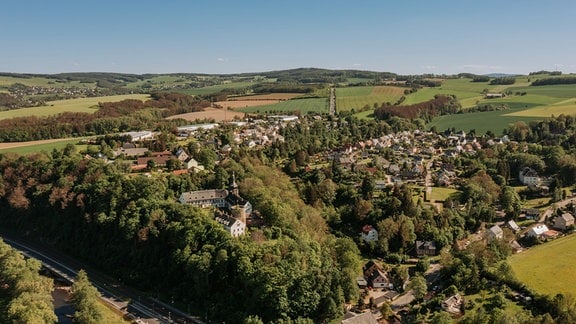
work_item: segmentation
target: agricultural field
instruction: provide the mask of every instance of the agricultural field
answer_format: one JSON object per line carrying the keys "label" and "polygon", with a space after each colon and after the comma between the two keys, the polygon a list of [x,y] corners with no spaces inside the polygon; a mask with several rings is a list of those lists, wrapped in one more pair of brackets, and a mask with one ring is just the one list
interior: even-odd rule
{"label": "agricultural field", "polygon": [[553,295],[560,293],[567,293],[576,296],[576,285],[572,284],[576,281],[576,273],[574,270],[574,260],[576,260],[576,235],[566,236],[529,249],[521,253],[514,255],[509,258],[509,262],[517,278],[538,293]]}
{"label": "agricultural field", "polygon": [[229,97],[227,101],[222,101],[214,102],[214,106],[218,107],[234,109],[254,107],[256,106],[271,105],[275,104],[279,102],[289,100],[303,95],[299,93],[271,93],[269,94],[253,95],[243,96]]}
{"label": "agricultural field", "polygon": [[192,81],[182,76],[174,75],[161,75],[146,79],[129,83],[125,87],[132,89],[144,88],[148,88],[152,90],[175,86],[179,85],[183,85],[187,84]]}
{"label": "agricultural field", "polygon": [[518,121],[528,122],[532,120],[537,120],[542,118],[532,117],[521,117],[507,115],[513,112],[524,110],[524,108],[513,109],[498,111],[480,112],[439,116],[435,118],[432,122],[426,124],[427,130],[435,126],[438,132],[454,127],[457,131],[462,130],[467,131],[474,130],[477,135],[485,134],[488,130],[499,136],[503,134],[501,133],[512,124]]}
{"label": "agricultural field", "polygon": [[6,76],[0,76],[0,87],[8,87],[16,83],[19,83],[28,86],[52,87],[55,88],[71,87],[88,88],[95,88],[95,83],[87,83],[76,81],[65,81],[53,79],[42,77],[26,77],[26,78]]}
{"label": "agricultural field", "polygon": [[304,114],[310,112],[328,112],[328,98],[308,98],[306,99],[296,99],[283,101],[273,104],[252,107],[248,107],[236,109],[236,111],[242,112],[255,113],[266,113],[264,112],[273,113],[294,112],[298,111]]}
{"label": "agricultural field", "polygon": [[191,95],[206,95],[216,93],[226,89],[239,89],[246,88],[254,84],[253,82],[248,82],[245,81],[241,82],[232,82],[215,85],[206,87],[190,89],[180,90],[174,90],[177,92],[186,94]]}
{"label": "agricultural field", "polygon": [[44,151],[45,152],[50,152],[54,149],[60,150],[67,146],[68,144],[72,144],[76,145],[76,151],[82,151],[88,146],[83,144],[79,144],[82,138],[66,138],[64,139],[55,139],[35,141],[25,142],[20,142],[0,143],[0,153],[15,153],[21,155],[28,155],[33,154]]}
{"label": "agricultural field", "polygon": [[94,113],[99,102],[113,102],[128,99],[146,100],[150,96],[146,94],[131,94],[129,95],[121,95],[98,97],[78,98],[76,99],[60,100],[48,102],[46,106],[25,108],[3,111],[0,112],[0,119],[4,119],[17,117],[38,116],[48,116],[66,112],[79,112]]}
{"label": "agricultural field", "polygon": [[373,109],[375,102],[379,105],[386,102],[394,103],[402,96],[404,95],[405,88],[393,86],[361,86],[357,87],[352,87],[336,88],[336,107],[337,111],[346,111],[354,109],[357,111],[367,106]]}
{"label": "agricultural field", "polygon": [[271,94],[266,94],[254,95],[244,96],[230,97],[229,96],[228,101],[238,101],[259,100],[274,100],[278,101],[294,99],[294,98],[302,96],[304,94],[298,93],[269,93]]}
{"label": "agricultural field", "polygon": [[433,88],[423,88],[407,96],[404,105],[410,105],[433,99],[436,94],[440,94],[455,95],[462,104],[463,107],[470,107],[475,105],[477,100],[481,100],[484,96],[482,92],[486,89],[490,92],[496,92],[496,86],[491,85],[487,82],[471,82],[471,79],[448,79],[443,81],[442,86]]}

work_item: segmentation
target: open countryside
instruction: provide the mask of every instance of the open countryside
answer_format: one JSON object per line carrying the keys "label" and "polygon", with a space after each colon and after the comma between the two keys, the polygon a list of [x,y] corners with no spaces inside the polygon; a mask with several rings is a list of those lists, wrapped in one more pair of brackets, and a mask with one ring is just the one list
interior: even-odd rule
{"label": "open countryside", "polygon": [[576,236],[572,235],[567,237],[561,238],[533,248],[515,255],[510,258],[510,264],[516,276],[529,287],[540,293],[545,294],[554,295],[558,293],[567,293],[576,296],[576,285],[571,284],[576,282],[576,273],[574,270],[574,260],[576,260]]}
{"label": "open countryside", "polygon": [[[24,132],[12,129],[21,120],[5,118],[0,134],[21,138],[44,130],[58,139],[0,144],[2,182],[11,193],[4,198],[7,212],[20,207],[35,211],[38,205],[59,208],[55,215],[85,215],[74,196],[102,200],[105,208],[112,205],[102,193],[100,183],[119,186],[109,193],[125,219],[145,218],[131,227],[111,225],[121,235],[114,238],[114,249],[108,249],[109,239],[101,234],[103,247],[87,241],[74,254],[104,254],[111,270],[125,265],[126,260],[114,257],[120,252],[138,251],[131,268],[137,276],[146,277],[140,265],[169,254],[167,263],[194,267],[195,276],[178,278],[176,284],[202,290],[168,290],[154,293],[170,305],[173,296],[181,310],[224,320],[247,318],[238,304],[232,304],[235,314],[206,311],[202,303],[224,306],[228,290],[195,283],[208,277],[217,286],[219,275],[200,265],[205,261],[215,267],[222,262],[234,270],[260,260],[260,255],[279,257],[286,247],[303,266],[285,268],[292,278],[273,285],[291,291],[318,269],[311,257],[347,267],[345,271],[325,272],[305,289],[345,304],[388,318],[386,304],[396,316],[417,317],[416,312],[400,313],[405,302],[426,309],[425,321],[432,322],[450,312],[468,318],[495,307],[515,316],[539,305],[524,305],[484,283],[482,275],[507,259],[510,252],[505,243],[490,246],[491,230],[510,215],[518,217],[537,204],[541,207],[573,186],[571,151],[547,147],[546,141],[536,141],[545,150],[554,150],[555,160],[541,157],[531,144],[527,152],[515,151],[521,138],[511,131],[506,142],[497,139],[517,121],[554,123],[545,119],[561,113],[572,113],[575,85],[529,86],[526,76],[516,76],[513,85],[473,82],[471,77],[422,78],[406,83],[368,85],[376,78],[353,78],[360,86],[345,86],[330,79],[313,85],[294,82],[270,85],[281,76],[307,80],[320,71],[296,70],[261,73],[256,76],[140,76],[102,75],[118,93],[128,88],[143,94],[52,101],[53,106],[13,109],[4,113],[31,112],[39,121],[44,117],[34,109],[95,112],[102,107],[102,114],[91,115],[88,125],[74,120],[29,128]],[[243,205],[232,208],[255,208],[263,217],[248,225],[238,218],[239,228],[207,209],[183,205],[181,198],[215,188],[228,188]],[[529,270],[542,260],[521,262],[514,259],[564,240],[539,240],[540,246],[530,247],[533,241],[505,230],[528,250],[510,259],[517,278],[533,289],[515,294],[549,293],[538,285],[541,272]],[[458,110],[407,118],[375,114],[384,106],[397,104],[400,112],[437,97],[458,105]],[[518,174],[528,165],[538,170],[542,184],[544,177],[562,178],[564,188],[532,192]],[[65,169],[78,176],[56,183],[73,183],[64,188],[50,183],[45,170]],[[344,308],[335,306],[332,313],[319,306],[305,314],[321,319],[342,318]],[[71,243],[72,234],[60,234],[91,223],[79,216],[76,227],[53,229],[49,234]],[[245,268],[268,285],[274,277],[263,275],[278,264],[262,262],[259,269]],[[343,299],[322,288],[337,277],[352,284],[340,287]],[[172,225],[184,215],[194,223],[175,226],[176,235],[167,236],[162,222]],[[473,308],[439,307],[461,297],[474,302]],[[146,248],[162,239],[173,243],[174,237],[184,240],[166,250]],[[116,216],[106,208],[91,218],[102,225]],[[221,250],[214,258],[206,245],[190,246],[198,237]],[[16,165],[32,177],[20,183],[12,170]],[[142,132],[147,139],[130,141],[122,131]],[[311,305],[300,293],[291,296],[293,305]],[[268,306],[254,311],[273,320],[277,315]],[[570,134],[576,121],[563,116],[564,133]],[[174,285],[172,277],[150,275],[167,287]],[[333,86],[337,111],[330,115],[328,109]],[[255,90],[272,89],[276,86],[287,92],[253,94]],[[222,270],[230,280],[242,281],[241,274]],[[124,99],[149,100],[163,106],[146,105]],[[260,283],[246,288],[261,298]],[[28,192],[41,192],[51,191],[33,196],[35,203],[27,205]],[[191,89],[193,82],[220,83]],[[354,281],[360,274],[372,289]],[[17,159],[43,151],[31,161]],[[407,258],[419,258],[416,265],[401,262]],[[571,281],[570,272],[562,270],[563,281]],[[149,282],[122,278],[133,285]],[[23,183],[30,184],[29,191],[17,190]],[[286,308],[292,318],[303,313]],[[372,232],[391,233],[373,239]],[[309,238],[294,244],[292,236]],[[9,85],[3,88],[10,96],[15,89]],[[244,120],[243,125],[225,123],[231,120]],[[236,240],[240,235],[252,235],[250,240]],[[322,297],[312,297],[316,305],[322,305]],[[319,252],[309,246],[323,242]],[[84,125],[98,126],[82,133]],[[522,226],[533,226],[534,221],[524,221]],[[187,305],[181,300],[194,300],[195,305]],[[85,231],[100,231],[87,225]],[[502,277],[505,286],[515,287]],[[197,91],[192,97],[182,92]],[[74,143],[76,150],[64,149]],[[418,248],[423,242],[429,251]],[[211,233],[215,240],[200,233]],[[244,251],[259,251],[255,256]],[[385,293],[391,300],[380,299]]]}
{"label": "open countryside", "polygon": [[98,103],[103,102],[114,102],[129,99],[145,100],[151,97],[147,94],[131,94],[129,95],[121,95],[98,97],[93,97],[72,99],[52,101],[48,102],[46,106],[34,107],[10,110],[4,111],[0,111],[0,119],[5,119],[18,117],[39,116],[49,116],[59,114],[65,112],[75,112],[94,113],[98,108]]}

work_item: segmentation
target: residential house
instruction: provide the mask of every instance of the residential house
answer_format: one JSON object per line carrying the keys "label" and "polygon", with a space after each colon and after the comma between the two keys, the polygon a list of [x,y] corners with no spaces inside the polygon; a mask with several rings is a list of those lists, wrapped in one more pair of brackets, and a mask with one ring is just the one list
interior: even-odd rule
{"label": "residential house", "polygon": [[361,238],[366,242],[374,242],[378,240],[378,231],[371,225],[365,225],[362,227]]}
{"label": "residential house", "polygon": [[381,266],[372,260],[369,260],[363,267],[363,274],[365,278],[369,277],[372,272],[376,269],[382,269]]}
{"label": "residential house", "polygon": [[454,294],[456,295],[451,296],[442,302],[442,306],[441,304],[442,309],[452,314],[460,314],[464,301],[463,297],[459,294]]}
{"label": "residential house", "polygon": [[189,155],[185,152],[183,148],[179,148],[176,152],[175,155],[177,159],[181,162],[185,162],[189,157]]}
{"label": "residential house", "polygon": [[530,208],[523,211],[527,219],[529,219],[538,220],[540,215],[540,210],[534,208]]}
{"label": "residential house", "polygon": [[485,236],[488,242],[493,242],[491,241],[502,239],[503,237],[503,230],[498,225],[494,225],[486,231]]}
{"label": "residential house", "polygon": [[237,237],[245,234],[246,224],[240,220],[225,214],[226,213],[218,213],[215,217],[216,221],[224,226],[226,230],[230,233],[232,237]]}
{"label": "residential house", "polygon": [[504,94],[502,93],[486,93],[485,96],[486,99],[503,98],[504,96]]}
{"label": "residential house", "polygon": [[204,170],[204,166],[199,164],[199,162],[193,158],[190,158],[184,162],[184,167],[187,169],[192,169],[196,172],[198,172]]}
{"label": "residential house", "polygon": [[515,233],[519,232],[521,229],[514,220],[511,220],[506,223],[506,224],[510,230],[511,230]]}
{"label": "residential house", "polygon": [[526,232],[526,236],[531,237],[535,237],[539,238],[542,237],[543,234],[549,231],[549,228],[544,224],[537,224],[528,230],[528,232]]}
{"label": "residential house", "polygon": [[378,264],[371,260],[371,261],[367,262],[363,267],[363,273],[366,280],[369,286],[376,288],[384,288],[393,289],[393,285],[390,279],[387,274],[382,267]]}
{"label": "residential house", "polygon": [[537,186],[540,182],[540,178],[537,172],[529,167],[525,167],[519,171],[519,180],[522,184],[530,186]]}
{"label": "residential house", "polygon": [[434,241],[416,241],[416,255],[419,257],[428,256],[432,256],[436,255],[437,251],[436,245]]}
{"label": "residential house", "polygon": [[393,285],[391,281],[386,272],[380,269],[375,269],[370,275],[367,279],[370,285],[374,288],[382,288],[393,289]]}
{"label": "residential house", "polygon": [[553,228],[564,231],[565,230],[571,226],[574,226],[575,220],[574,216],[571,215],[573,214],[567,213],[563,213],[563,214],[554,218],[554,221]]}

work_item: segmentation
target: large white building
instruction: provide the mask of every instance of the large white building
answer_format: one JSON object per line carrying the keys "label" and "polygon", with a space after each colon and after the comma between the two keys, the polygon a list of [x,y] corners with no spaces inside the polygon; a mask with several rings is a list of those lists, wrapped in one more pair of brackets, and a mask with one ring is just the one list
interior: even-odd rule
{"label": "large white building", "polygon": [[247,217],[252,214],[252,206],[250,202],[240,197],[238,187],[235,180],[235,176],[233,174],[229,189],[216,189],[185,192],[180,195],[179,199],[180,203],[187,204],[191,204],[202,208],[213,207],[218,208],[215,215],[215,220],[224,225],[231,235],[235,237],[244,234],[246,226]]}

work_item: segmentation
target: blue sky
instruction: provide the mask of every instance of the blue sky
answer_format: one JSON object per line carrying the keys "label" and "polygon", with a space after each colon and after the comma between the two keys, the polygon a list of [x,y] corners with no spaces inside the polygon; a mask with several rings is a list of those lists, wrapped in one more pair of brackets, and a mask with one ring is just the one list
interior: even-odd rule
{"label": "blue sky", "polygon": [[374,0],[292,0],[288,1],[176,0],[155,1],[143,0],[5,0],[0,6],[0,72],[52,73],[82,71],[96,71],[138,73],[224,73],[257,72],[302,67],[388,71],[402,74],[441,73],[526,73],[543,69],[576,72],[576,0],[523,1],[421,0],[394,1]]}

